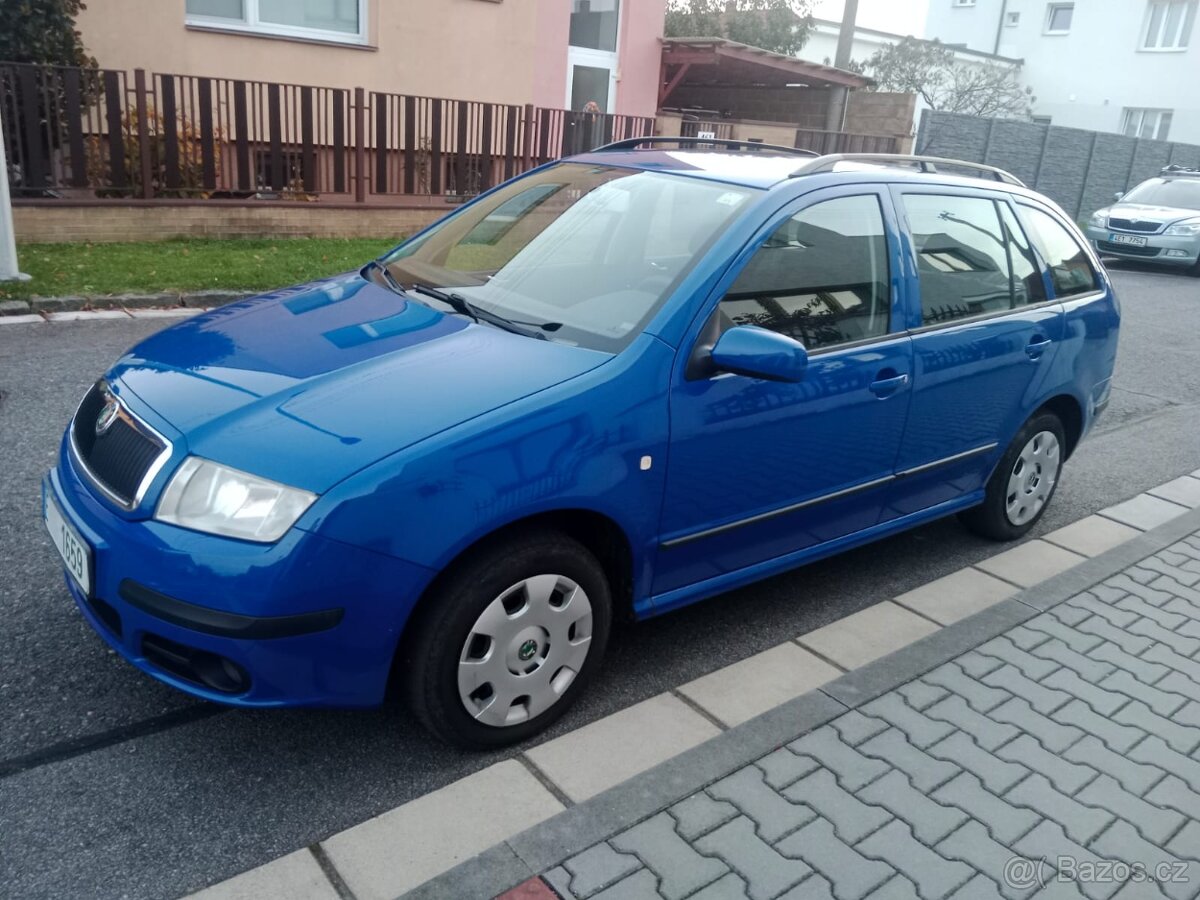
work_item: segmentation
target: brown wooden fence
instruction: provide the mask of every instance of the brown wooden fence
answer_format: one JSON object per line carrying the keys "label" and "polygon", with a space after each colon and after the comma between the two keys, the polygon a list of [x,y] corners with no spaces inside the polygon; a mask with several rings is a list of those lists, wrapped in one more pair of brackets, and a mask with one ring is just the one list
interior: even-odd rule
{"label": "brown wooden fence", "polygon": [[798,129],[796,133],[795,146],[800,149],[811,150],[820,154],[849,153],[882,153],[891,154],[899,152],[900,139],[890,136],[861,134],[831,131]]}
{"label": "brown wooden fence", "polygon": [[19,198],[68,198],[113,197],[144,200],[190,198],[338,199],[365,202],[400,195],[473,195],[543,162],[593,149],[603,143],[653,133],[654,119],[349,89],[183,75],[68,68],[0,63],[0,103],[12,193]]}

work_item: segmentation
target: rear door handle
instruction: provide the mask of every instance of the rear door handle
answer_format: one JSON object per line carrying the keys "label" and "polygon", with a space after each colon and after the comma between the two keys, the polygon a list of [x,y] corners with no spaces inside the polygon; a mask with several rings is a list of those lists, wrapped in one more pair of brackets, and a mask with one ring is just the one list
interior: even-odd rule
{"label": "rear door handle", "polygon": [[908,374],[900,374],[878,379],[871,384],[870,387],[871,392],[881,399],[892,395],[907,385],[909,378]]}
{"label": "rear door handle", "polygon": [[1033,360],[1038,360],[1048,350],[1052,343],[1050,339],[1036,335],[1029,343],[1025,349],[1028,356]]}

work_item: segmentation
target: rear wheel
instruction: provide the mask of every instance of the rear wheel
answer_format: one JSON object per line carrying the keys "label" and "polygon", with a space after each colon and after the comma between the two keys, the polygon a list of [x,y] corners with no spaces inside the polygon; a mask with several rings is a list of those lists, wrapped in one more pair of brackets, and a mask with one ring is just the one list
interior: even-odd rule
{"label": "rear wheel", "polygon": [[1025,423],[1008,448],[988,482],[983,504],[960,514],[960,520],[971,530],[983,536],[1002,541],[1014,540],[1026,534],[1042,516],[1056,489],[1060,476],[1066,444],[1062,422],[1053,413],[1039,413]]}
{"label": "rear wheel", "polygon": [[605,574],[595,557],[582,545],[555,532],[541,532],[494,544],[455,564],[455,570],[422,602],[425,612],[406,642],[404,677],[411,706],[424,725],[446,742],[465,748],[490,748],[518,742],[546,728],[565,712],[584,688],[604,653],[611,623],[611,597]]}

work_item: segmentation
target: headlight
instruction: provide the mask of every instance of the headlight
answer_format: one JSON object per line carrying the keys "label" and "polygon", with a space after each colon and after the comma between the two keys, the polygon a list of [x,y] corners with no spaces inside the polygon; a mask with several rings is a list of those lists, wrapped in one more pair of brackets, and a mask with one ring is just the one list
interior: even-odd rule
{"label": "headlight", "polygon": [[316,499],[316,495],[227,467],[199,457],[191,456],[186,458],[169,482],[159,502],[155,515],[157,520],[203,532],[264,543],[277,541],[291,527]]}
{"label": "headlight", "polygon": [[1107,227],[1108,210],[1101,210],[1094,213],[1089,220],[1089,225],[1098,228],[1103,228]]}
{"label": "headlight", "polygon": [[1164,234],[1174,236],[1193,236],[1200,235],[1200,218],[1196,218],[1178,223],[1171,226],[1165,230]]}

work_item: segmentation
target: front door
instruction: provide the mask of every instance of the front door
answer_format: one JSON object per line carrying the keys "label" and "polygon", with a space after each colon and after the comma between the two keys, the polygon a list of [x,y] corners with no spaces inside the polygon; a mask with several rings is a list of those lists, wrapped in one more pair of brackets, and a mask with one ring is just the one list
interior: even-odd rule
{"label": "front door", "polygon": [[907,222],[916,274],[910,320],[913,336],[914,365],[912,398],[893,488],[884,518],[894,518],[954,501],[982,488],[993,466],[1041,393],[1063,336],[1063,308],[1049,299],[1042,270],[1006,196],[982,192],[966,194],[958,188],[894,188],[896,206]]}
{"label": "front door", "polygon": [[[671,445],[654,590],[658,609],[685,601],[686,588],[873,526],[879,518],[885,485],[891,477],[906,418],[911,360],[910,340],[904,330],[891,263],[899,246],[888,196],[868,185],[811,193],[776,215],[757,237],[757,249],[725,278],[694,339],[683,347],[670,397]],[[758,325],[800,340],[811,354],[807,376],[799,383],[778,383],[727,373],[695,372],[693,345],[710,346],[721,331],[735,325]]]}
{"label": "front door", "polygon": [[568,79],[566,97],[567,108],[573,111],[600,114],[612,113],[615,109],[616,77],[618,66],[619,20],[619,0],[571,0],[568,60]]}

